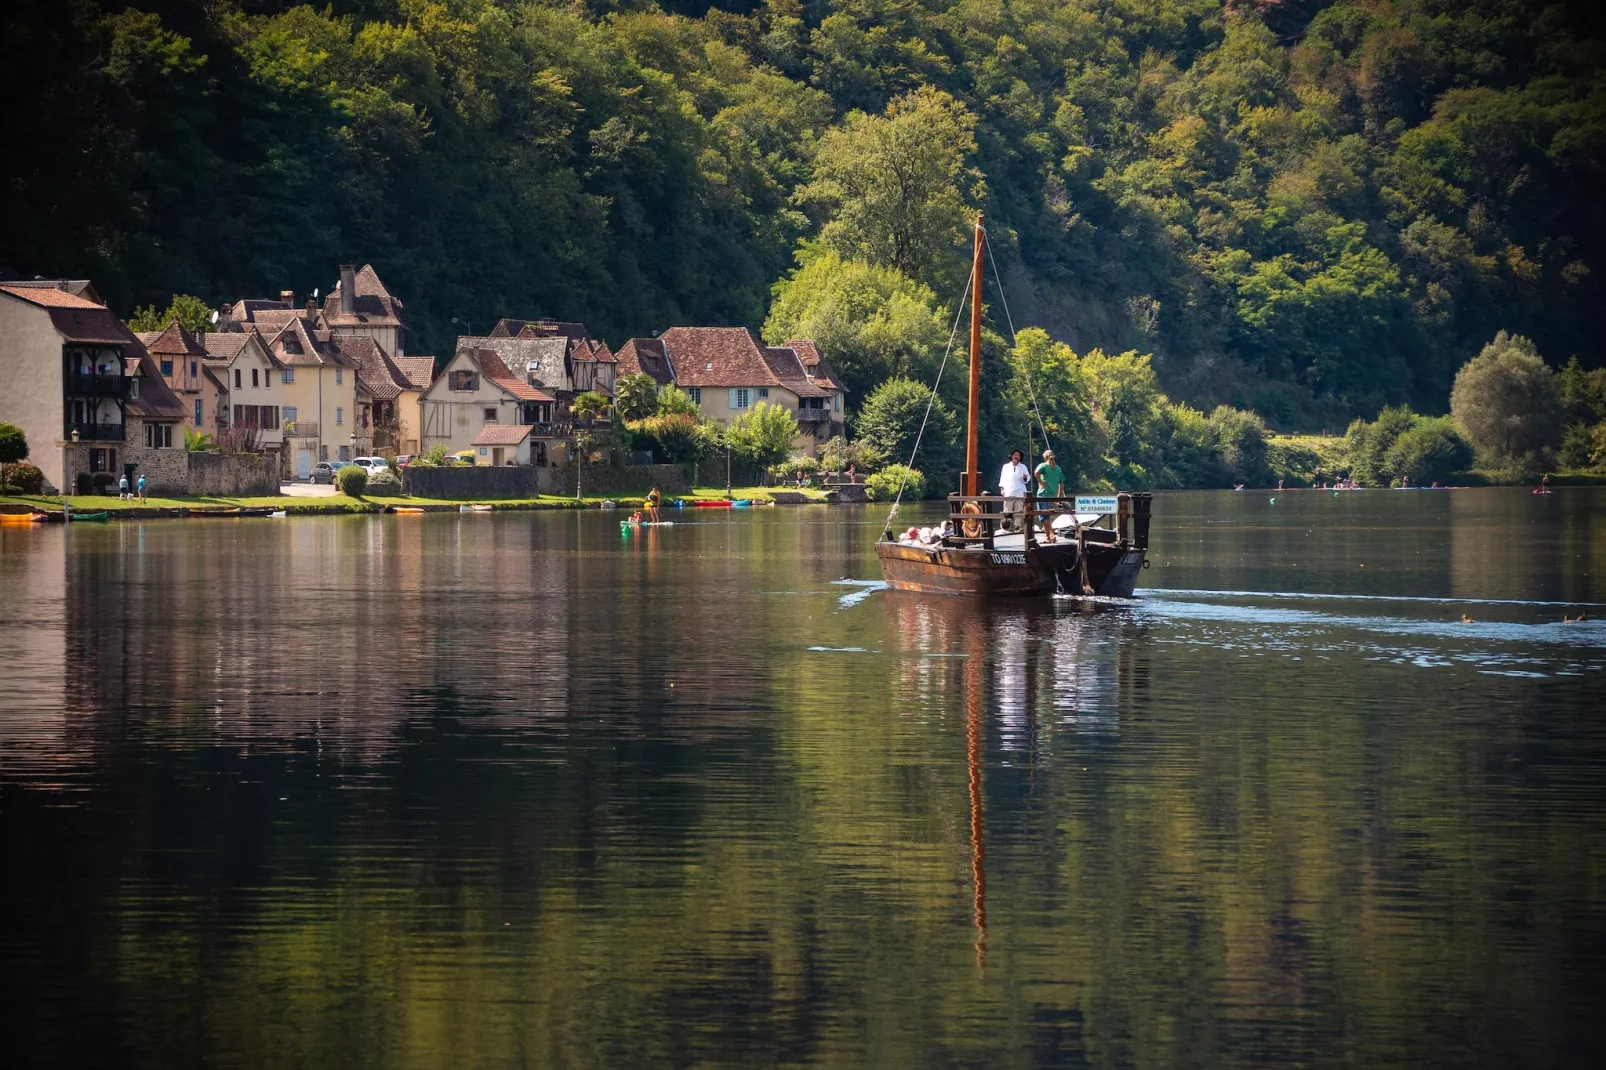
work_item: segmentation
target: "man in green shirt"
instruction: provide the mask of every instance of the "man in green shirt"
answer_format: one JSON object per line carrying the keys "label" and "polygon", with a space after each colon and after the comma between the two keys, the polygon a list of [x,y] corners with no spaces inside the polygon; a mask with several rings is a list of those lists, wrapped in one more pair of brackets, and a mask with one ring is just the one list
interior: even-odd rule
{"label": "man in green shirt", "polygon": [[[1064,485],[1064,474],[1055,462],[1055,455],[1051,449],[1043,452],[1043,463],[1039,464],[1034,471],[1037,484],[1037,497],[1056,498],[1062,496]],[[1040,517],[1046,542],[1056,542],[1052,527],[1052,516],[1046,513]]]}

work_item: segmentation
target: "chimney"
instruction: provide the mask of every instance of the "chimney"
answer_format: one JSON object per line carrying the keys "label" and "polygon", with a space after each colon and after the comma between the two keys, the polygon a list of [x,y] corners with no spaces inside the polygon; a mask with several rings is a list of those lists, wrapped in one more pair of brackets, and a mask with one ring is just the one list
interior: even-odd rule
{"label": "chimney", "polygon": [[279,300],[286,305],[293,307],[295,303],[294,290],[280,290]]}
{"label": "chimney", "polygon": [[310,297],[305,310],[305,316],[307,320],[316,323],[319,313],[317,302]]}
{"label": "chimney", "polygon": [[341,311],[348,315],[355,314],[356,308],[355,279],[355,266],[351,264],[341,264],[340,271]]}

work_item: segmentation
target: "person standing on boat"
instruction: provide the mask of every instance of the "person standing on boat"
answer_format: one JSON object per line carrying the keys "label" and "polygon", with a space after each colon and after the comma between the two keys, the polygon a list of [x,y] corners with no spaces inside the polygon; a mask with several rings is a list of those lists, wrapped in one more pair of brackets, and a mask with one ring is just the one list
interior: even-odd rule
{"label": "person standing on boat", "polygon": [[[1038,487],[1037,493],[1040,498],[1058,498],[1063,494],[1064,474],[1057,464],[1052,449],[1047,449],[1042,453],[1043,461],[1034,471]],[[1040,517],[1045,540],[1051,543],[1056,541],[1052,527],[1052,513],[1046,512]]]}
{"label": "person standing on boat", "polygon": [[1011,451],[1009,460],[1002,468],[999,482],[1001,495],[1004,499],[1004,512],[1007,526],[1014,528],[1024,514],[1024,500],[1027,490],[1030,473],[1023,462],[1023,453],[1019,449]]}

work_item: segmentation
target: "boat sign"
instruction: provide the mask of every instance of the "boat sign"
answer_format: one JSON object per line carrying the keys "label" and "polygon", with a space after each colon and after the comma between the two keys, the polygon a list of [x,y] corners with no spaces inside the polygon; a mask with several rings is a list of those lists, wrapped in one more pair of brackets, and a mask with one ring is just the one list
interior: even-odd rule
{"label": "boat sign", "polygon": [[1118,508],[1118,501],[1117,496],[1080,496],[1076,496],[1075,512],[1079,514],[1088,514],[1105,515],[1117,513]]}

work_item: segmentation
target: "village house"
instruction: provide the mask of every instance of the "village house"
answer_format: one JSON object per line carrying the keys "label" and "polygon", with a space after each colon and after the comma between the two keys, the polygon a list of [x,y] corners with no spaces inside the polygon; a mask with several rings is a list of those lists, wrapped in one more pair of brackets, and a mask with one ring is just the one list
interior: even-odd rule
{"label": "village house", "polygon": [[661,385],[673,383],[688,393],[707,417],[724,424],[763,401],[792,411],[800,425],[794,448],[814,456],[828,439],[844,434],[846,391],[810,340],[794,340],[777,347],[764,346],[746,327],[673,327],[654,338],[632,338],[619,351],[618,374],[647,374]]}
{"label": "village house", "polygon": [[136,336],[150,353],[167,385],[173,392],[186,412],[186,424],[199,431],[204,428],[203,422],[205,379],[204,367],[207,351],[201,336],[184,328],[176,320],[160,332],[138,332]]}
{"label": "village house", "polygon": [[182,495],[188,493],[189,468],[183,433],[188,413],[177,395],[170,389],[155,360],[140,346],[140,353],[124,356],[125,372],[129,382],[122,468],[133,487],[141,474],[147,479],[147,492],[156,495]]}
{"label": "village house", "polygon": [[496,424],[487,423],[473,441],[476,466],[531,465],[532,425]]}
{"label": "village house", "polygon": [[340,280],[326,297],[317,319],[317,328],[328,333],[336,341],[359,338],[372,338],[388,356],[395,357],[404,354],[409,333],[402,317],[403,303],[388,291],[370,263],[359,268],[349,264],[340,265]]}
{"label": "village house", "polygon": [[356,366],[360,393],[366,391],[366,398],[358,396],[359,427],[371,432],[371,452],[380,454],[417,453],[416,437],[411,450],[406,448],[403,414],[410,407],[416,420],[418,392],[411,380],[371,336],[348,336],[334,340],[338,351]]}
{"label": "village house", "polygon": [[421,403],[422,395],[433,384],[435,376],[435,361],[433,356],[395,357],[394,362],[408,381],[408,385],[397,400],[397,409],[401,437],[398,452],[405,455],[417,455],[422,449],[422,426]]}
{"label": "village house", "polygon": [[[540,465],[564,463],[568,456],[566,443],[571,428],[556,418],[557,396],[542,386],[539,374],[542,359],[561,363],[561,347],[545,347],[552,351],[544,358],[534,357],[540,347],[504,345],[504,349],[522,350],[526,366],[523,374],[516,374],[493,348],[461,348],[420,398],[422,450],[443,444],[451,454],[471,450],[478,454],[477,440],[487,426],[517,426],[530,428],[529,463]],[[502,343],[517,341],[503,338]]]}
{"label": "village house", "polygon": [[143,346],[109,309],[54,282],[0,284],[0,419],[22,428],[30,448],[30,458],[42,471],[51,491],[75,490],[78,472],[115,478],[122,472],[125,429],[135,383],[125,372],[125,359],[136,359],[144,353]]}
{"label": "village house", "polygon": [[212,421],[208,428],[216,434],[231,433],[240,444],[254,449],[279,451],[285,442],[284,421],[285,388],[283,378],[286,366],[276,358],[254,327],[250,330],[223,334],[209,333],[201,337],[209,353],[202,370],[211,374],[202,391],[203,414],[210,415]]}

